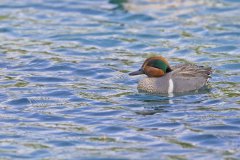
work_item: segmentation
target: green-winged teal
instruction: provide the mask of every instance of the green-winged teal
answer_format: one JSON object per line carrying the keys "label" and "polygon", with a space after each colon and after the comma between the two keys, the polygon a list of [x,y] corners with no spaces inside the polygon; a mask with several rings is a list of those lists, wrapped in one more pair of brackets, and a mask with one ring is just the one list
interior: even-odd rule
{"label": "green-winged teal", "polygon": [[210,67],[196,66],[198,65],[190,64],[182,64],[170,67],[170,66],[166,59],[161,56],[157,56],[146,59],[142,66],[138,71],[132,72],[128,75],[134,76],[133,75],[145,74],[149,77],[147,77],[141,80],[140,81],[138,85],[138,90],[151,93],[169,93],[167,94],[185,92],[197,90],[205,86],[209,78],[212,71]]}

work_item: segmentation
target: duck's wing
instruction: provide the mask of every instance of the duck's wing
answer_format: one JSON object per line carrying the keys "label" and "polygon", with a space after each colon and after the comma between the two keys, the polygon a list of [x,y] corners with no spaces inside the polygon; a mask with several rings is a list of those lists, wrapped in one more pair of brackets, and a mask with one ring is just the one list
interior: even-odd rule
{"label": "duck's wing", "polygon": [[211,67],[197,66],[199,65],[191,64],[182,64],[178,65],[171,67],[173,71],[172,70],[172,75],[173,77],[177,77],[183,79],[188,79],[200,77],[205,78],[207,80],[209,77],[210,79],[210,73],[211,75],[212,71]]}
{"label": "duck's wing", "polygon": [[192,64],[186,64],[182,65],[179,65],[172,67],[171,78],[173,82],[174,88],[173,86],[174,92],[184,92],[191,91],[199,89],[205,85],[210,77],[211,72],[211,68],[200,66],[199,66]]}

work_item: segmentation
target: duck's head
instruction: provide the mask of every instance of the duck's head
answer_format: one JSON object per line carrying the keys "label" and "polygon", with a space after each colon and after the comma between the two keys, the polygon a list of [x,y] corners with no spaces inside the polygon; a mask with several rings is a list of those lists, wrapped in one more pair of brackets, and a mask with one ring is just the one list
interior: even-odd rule
{"label": "duck's head", "polygon": [[153,56],[155,57],[151,57],[147,59],[146,59],[141,68],[137,71],[135,71],[128,74],[131,76],[143,74],[145,74],[149,77],[160,77],[166,74],[167,73],[172,71],[169,65],[169,64],[166,59],[161,56]]}

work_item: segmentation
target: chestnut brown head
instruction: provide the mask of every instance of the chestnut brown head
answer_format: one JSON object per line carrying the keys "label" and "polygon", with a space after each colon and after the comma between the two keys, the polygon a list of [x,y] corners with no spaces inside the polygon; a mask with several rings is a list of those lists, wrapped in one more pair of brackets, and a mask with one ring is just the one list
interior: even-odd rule
{"label": "chestnut brown head", "polygon": [[134,75],[145,74],[149,77],[160,77],[166,74],[167,73],[172,71],[169,65],[169,64],[166,59],[161,56],[153,56],[155,57],[151,57],[147,59],[146,59],[141,68],[137,71],[129,73],[129,75],[133,76]]}

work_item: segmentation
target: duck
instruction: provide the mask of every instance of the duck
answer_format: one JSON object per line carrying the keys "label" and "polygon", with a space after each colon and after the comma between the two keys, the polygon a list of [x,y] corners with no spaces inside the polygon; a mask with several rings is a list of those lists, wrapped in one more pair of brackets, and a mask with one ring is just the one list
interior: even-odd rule
{"label": "duck", "polygon": [[139,70],[129,73],[130,76],[132,76],[144,74],[148,76],[139,81],[137,89],[144,92],[158,94],[166,94],[181,93],[199,90],[201,88],[205,86],[211,77],[212,69],[211,67],[206,67],[193,64],[189,63],[183,64],[179,64],[171,67],[166,58],[159,56],[152,56],[154,57],[147,58],[144,62]]}

